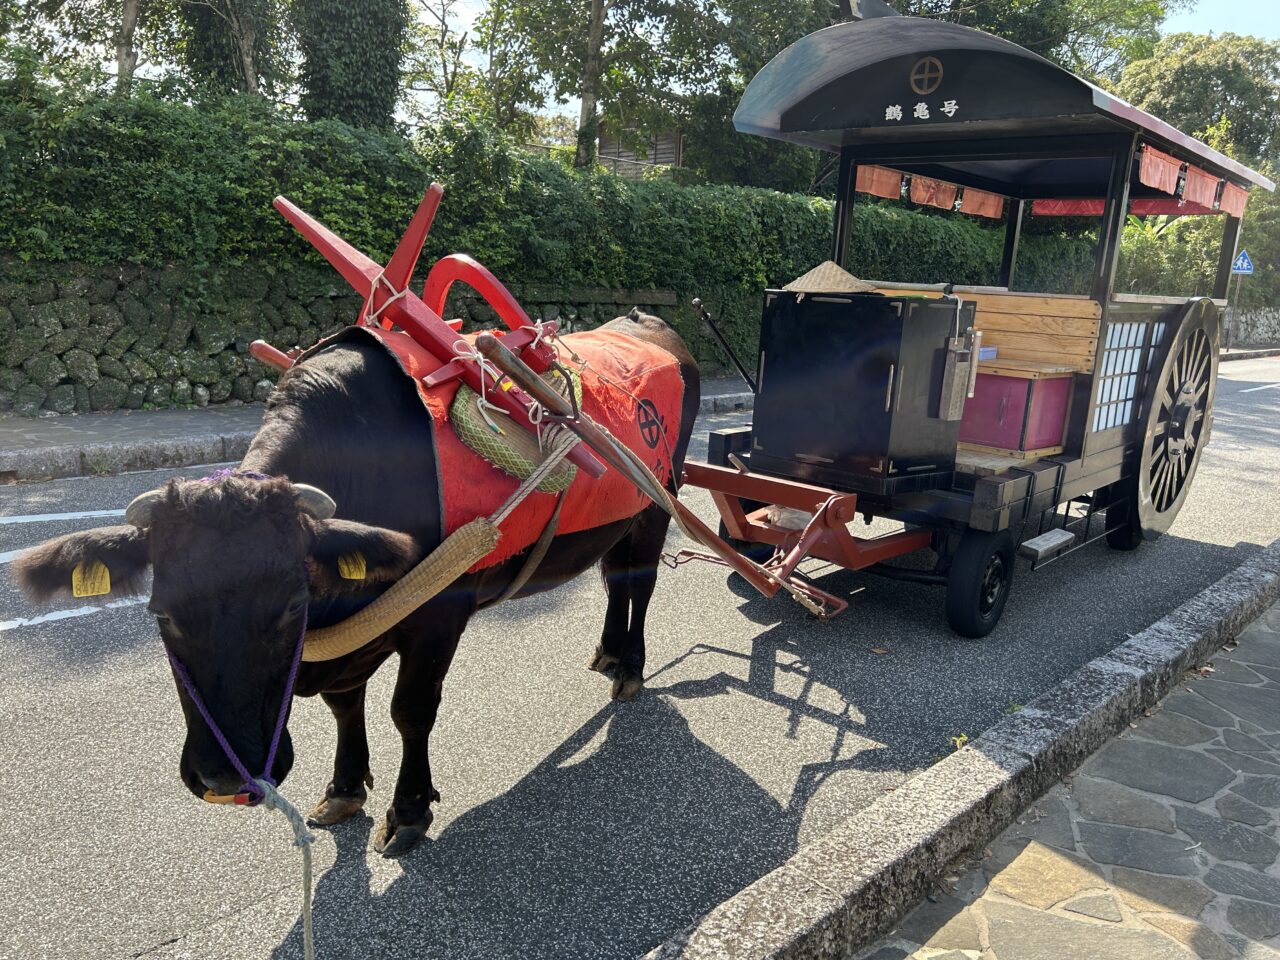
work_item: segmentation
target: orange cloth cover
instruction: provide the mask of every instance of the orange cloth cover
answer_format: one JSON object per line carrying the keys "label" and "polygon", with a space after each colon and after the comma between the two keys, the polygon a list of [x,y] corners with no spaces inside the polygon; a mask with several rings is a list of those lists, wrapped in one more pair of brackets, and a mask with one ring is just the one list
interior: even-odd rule
{"label": "orange cloth cover", "polygon": [[[626,446],[639,454],[664,484],[672,473],[671,453],[677,441],[684,388],[677,361],[668,351],[621,333],[601,330],[564,335],[563,342],[588,364],[581,372],[584,411]],[[337,335],[343,338],[358,329],[375,338],[394,355],[404,371],[415,380],[423,401],[433,419],[438,474],[446,536],[477,516],[487,516],[497,510],[520,485],[520,481],[494,466],[463,444],[450,425],[448,411],[461,382],[456,379],[428,390],[422,379],[443,364],[406,334],[359,326]],[[580,470],[566,492],[557,534],[577,532],[634,516],[650,501],[610,466],[602,477],[593,479]],[[501,537],[495,551],[475,565],[472,571],[495,565],[529,548],[541,534],[554,508],[557,495],[533,491],[499,527]],[[501,426],[504,418],[500,413],[493,418]],[[565,366],[577,370],[577,365],[568,361]],[[503,429],[522,429],[508,423]]]}

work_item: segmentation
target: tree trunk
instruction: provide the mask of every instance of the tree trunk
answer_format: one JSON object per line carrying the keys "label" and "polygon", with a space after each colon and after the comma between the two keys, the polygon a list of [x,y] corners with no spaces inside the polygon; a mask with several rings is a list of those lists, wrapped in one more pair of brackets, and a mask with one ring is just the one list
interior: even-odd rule
{"label": "tree trunk", "polygon": [[121,23],[116,39],[117,82],[116,93],[125,97],[130,93],[138,56],[133,41],[139,14],[140,0],[123,0]]}
{"label": "tree trunk", "polygon": [[246,14],[237,9],[237,4],[233,2],[227,4],[228,14],[227,20],[239,60],[244,92],[255,95],[260,93],[254,50],[256,42],[256,27],[251,13]]}
{"label": "tree trunk", "polygon": [[574,166],[581,168],[592,166],[595,162],[598,131],[597,105],[603,64],[602,49],[605,17],[607,10],[607,0],[592,0],[588,37],[588,47],[580,82],[581,107]]}

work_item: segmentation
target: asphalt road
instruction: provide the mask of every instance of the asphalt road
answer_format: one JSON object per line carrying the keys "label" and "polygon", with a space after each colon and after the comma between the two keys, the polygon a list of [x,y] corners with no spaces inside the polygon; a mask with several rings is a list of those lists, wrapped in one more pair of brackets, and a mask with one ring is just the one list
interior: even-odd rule
{"label": "asphalt road", "polygon": [[[949,750],[950,736],[972,735],[1214,581],[1280,534],[1280,360],[1258,360],[1222,366],[1216,429],[1186,507],[1169,536],[1132,554],[1111,553],[1100,543],[1033,574],[1020,567],[1004,622],[985,642],[960,641],[944,627],[940,590],[844,572],[823,579],[829,591],[863,588],[844,617],[827,624],[812,622],[791,601],[751,599],[729,588],[722,568],[694,565],[663,573],[650,619],[648,692],[633,704],[612,705],[604,678],[583,668],[601,626],[602,589],[591,575],[547,595],[480,614],[469,629],[450,676],[431,752],[443,799],[429,841],[401,862],[382,861],[368,846],[399,764],[399,741],[386,714],[392,673],[386,668],[372,684],[369,711],[376,788],[366,816],[322,834],[316,846],[316,932],[318,957],[609,958],[641,954]],[[77,615],[49,619],[0,580],[0,957],[296,957],[301,953],[299,857],[278,814],[203,806],[176,779],[183,721],[155,628],[142,605],[60,604]],[[12,552],[60,533],[119,520],[94,516],[13,522],[34,515],[117,509],[167,475],[156,473],[0,488],[0,573]],[[305,810],[327,782],[335,739],[332,720],[321,701],[299,701],[291,724],[300,758],[283,791]],[[692,495],[694,508],[711,517],[709,498]],[[707,419],[707,426],[738,422],[727,415]]]}

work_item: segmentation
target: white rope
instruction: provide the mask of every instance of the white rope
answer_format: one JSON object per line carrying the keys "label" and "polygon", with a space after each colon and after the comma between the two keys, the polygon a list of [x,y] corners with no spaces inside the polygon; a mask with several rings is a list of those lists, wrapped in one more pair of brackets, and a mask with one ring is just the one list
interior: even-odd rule
{"label": "white rope", "polygon": [[493,432],[501,436],[506,434],[494,421],[490,415],[490,411],[509,417],[509,413],[487,399],[488,387],[485,380],[486,374],[492,379],[495,386],[501,381],[503,374],[479,352],[472,342],[460,338],[453,345],[455,356],[460,359],[475,362],[480,370],[480,391],[477,392],[476,403],[478,413]]}
{"label": "white rope", "polygon": [[[402,290],[397,290],[385,276],[385,271],[379,273],[372,283],[369,296],[365,303],[364,310],[366,322],[370,325],[380,325],[381,315],[395,302],[407,295],[408,287]],[[371,310],[374,299],[374,295],[379,285],[384,285],[390,292],[388,299],[376,310]]]}
{"label": "white rope", "polygon": [[303,815],[267,781],[261,779],[254,781],[263,798],[260,805],[267,809],[280,811],[287,818],[294,833],[294,845],[303,848],[303,905],[302,909],[304,954],[305,960],[314,960],[312,917],[312,865],[311,846],[317,837],[308,831]]}
{"label": "white rope", "polygon": [[498,525],[517,507],[568,454],[579,441],[577,435],[563,426],[548,432],[553,438],[550,449],[541,464],[538,465],[501,507],[489,517],[490,524]]}

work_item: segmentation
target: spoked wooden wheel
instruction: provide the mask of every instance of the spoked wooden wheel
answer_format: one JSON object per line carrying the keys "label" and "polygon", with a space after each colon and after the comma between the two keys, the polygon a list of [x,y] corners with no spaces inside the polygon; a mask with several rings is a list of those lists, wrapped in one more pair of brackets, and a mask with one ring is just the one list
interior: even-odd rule
{"label": "spoked wooden wheel", "polygon": [[1217,308],[1210,300],[1200,299],[1189,303],[1157,378],[1152,381],[1148,394],[1147,418],[1137,477],[1137,518],[1146,539],[1155,539],[1170,528],[1185,500],[1212,427],[1219,349]]}

